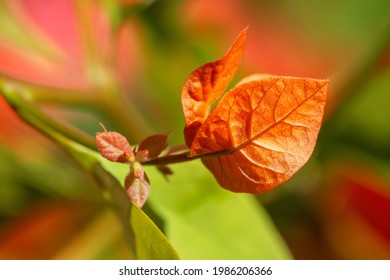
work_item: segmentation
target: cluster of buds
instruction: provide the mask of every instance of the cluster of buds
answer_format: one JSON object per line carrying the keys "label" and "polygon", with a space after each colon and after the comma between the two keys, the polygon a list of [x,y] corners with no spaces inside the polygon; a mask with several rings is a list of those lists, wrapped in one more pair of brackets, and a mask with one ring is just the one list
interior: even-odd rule
{"label": "cluster of buds", "polygon": [[[109,161],[128,164],[130,169],[125,178],[125,189],[130,198],[140,209],[146,201],[150,191],[150,185],[149,180],[141,164],[155,159],[169,146],[167,141],[168,135],[166,134],[158,134],[150,136],[144,139],[138,146],[133,149],[132,148],[125,136],[117,132],[111,131],[107,131],[103,124],[100,124],[104,131],[96,133],[96,142],[99,153]],[[169,173],[166,167],[160,169],[165,170],[165,174]]]}

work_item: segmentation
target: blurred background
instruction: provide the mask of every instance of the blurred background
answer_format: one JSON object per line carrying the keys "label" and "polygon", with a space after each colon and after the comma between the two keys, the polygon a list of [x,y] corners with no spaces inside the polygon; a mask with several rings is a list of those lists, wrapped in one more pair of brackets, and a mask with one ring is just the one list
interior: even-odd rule
{"label": "blurred background", "polygon": [[[295,259],[390,259],[390,0],[297,1],[277,0],[174,0],[86,1],[2,0],[0,4],[0,84],[14,83],[33,93],[42,110],[55,118],[72,124],[92,135],[101,130],[97,121],[102,121],[112,129],[124,133],[133,144],[151,133],[170,132],[170,145],[178,145],[184,142],[182,132],[184,125],[180,101],[181,88],[189,73],[202,64],[222,56],[244,26],[250,26],[244,58],[232,84],[249,74],[262,73],[330,79],[329,97],[323,126],[312,158],[291,180],[270,192],[257,196],[259,203],[264,206]],[[120,228],[89,175],[84,173],[69,157],[46,138],[22,122],[0,96],[0,259],[90,258],[97,259],[124,259],[129,257]],[[114,92],[122,102],[118,105],[107,92]]]}

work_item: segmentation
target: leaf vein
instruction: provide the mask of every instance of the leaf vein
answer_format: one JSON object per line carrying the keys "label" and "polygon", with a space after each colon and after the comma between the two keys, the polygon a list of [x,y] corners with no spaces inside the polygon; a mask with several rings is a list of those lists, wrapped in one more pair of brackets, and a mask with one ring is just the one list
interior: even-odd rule
{"label": "leaf vein", "polygon": [[244,142],[236,147],[234,148],[237,150],[239,150],[243,148],[252,142],[256,139],[260,137],[280,123],[284,121],[287,118],[295,111],[306,102],[319,92],[324,87],[322,87],[320,88],[307,98],[301,102],[296,106],[290,110],[290,112],[283,117],[278,121],[272,124],[268,127],[253,137]]}
{"label": "leaf vein", "polygon": [[[240,152],[244,155],[246,159],[252,163],[254,165],[259,167],[276,173],[282,174],[285,173],[277,170],[276,170],[273,168],[272,167],[261,164],[255,161],[242,150],[238,151]],[[234,153],[235,157],[237,156]],[[237,163],[238,165],[240,164],[238,163]]]}

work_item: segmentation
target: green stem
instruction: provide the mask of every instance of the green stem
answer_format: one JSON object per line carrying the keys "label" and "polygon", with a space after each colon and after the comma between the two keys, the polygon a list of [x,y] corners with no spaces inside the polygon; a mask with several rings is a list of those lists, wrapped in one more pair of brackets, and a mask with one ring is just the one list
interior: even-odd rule
{"label": "green stem", "polygon": [[0,85],[4,88],[16,88],[29,101],[44,104],[58,104],[62,106],[69,106],[73,107],[86,108],[106,117],[111,122],[117,125],[118,130],[122,131],[131,138],[132,142],[139,142],[143,137],[149,133],[148,127],[132,105],[124,101],[121,95],[115,93],[120,91],[112,81],[111,86],[106,85],[104,89],[98,89],[72,90],[40,86],[13,78],[3,73],[0,73]]}
{"label": "green stem", "polygon": [[[22,119],[31,124],[44,134],[47,134],[47,131],[45,131],[45,127],[47,127],[58,133],[63,135],[68,138],[95,151],[96,149],[96,145],[94,139],[90,136],[70,126],[64,124],[53,119],[42,112],[36,108],[33,103],[25,100],[19,93],[17,88],[9,87],[5,86],[0,82],[0,87],[2,95],[6,100],[14,109]],[[43,124],[44,128],[36,123]]]}

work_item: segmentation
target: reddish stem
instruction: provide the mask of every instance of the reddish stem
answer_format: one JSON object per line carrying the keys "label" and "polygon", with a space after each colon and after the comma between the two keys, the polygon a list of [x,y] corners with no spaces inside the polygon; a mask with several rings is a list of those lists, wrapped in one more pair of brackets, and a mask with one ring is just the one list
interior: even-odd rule
{"label": "reddish stem", "polygon": [[167,155],[163,157],[160,157],[150,161],[144,162],[143,161],[143,165],[158,165],[162,166],[172,164],[185,162],[194,160],[198,159],[214,157],[223,156],[233,153],[236,149],[229,149],[231,150],[226,150],[215,152],[190,156],[189,155],[188,151],[179,154]]}

